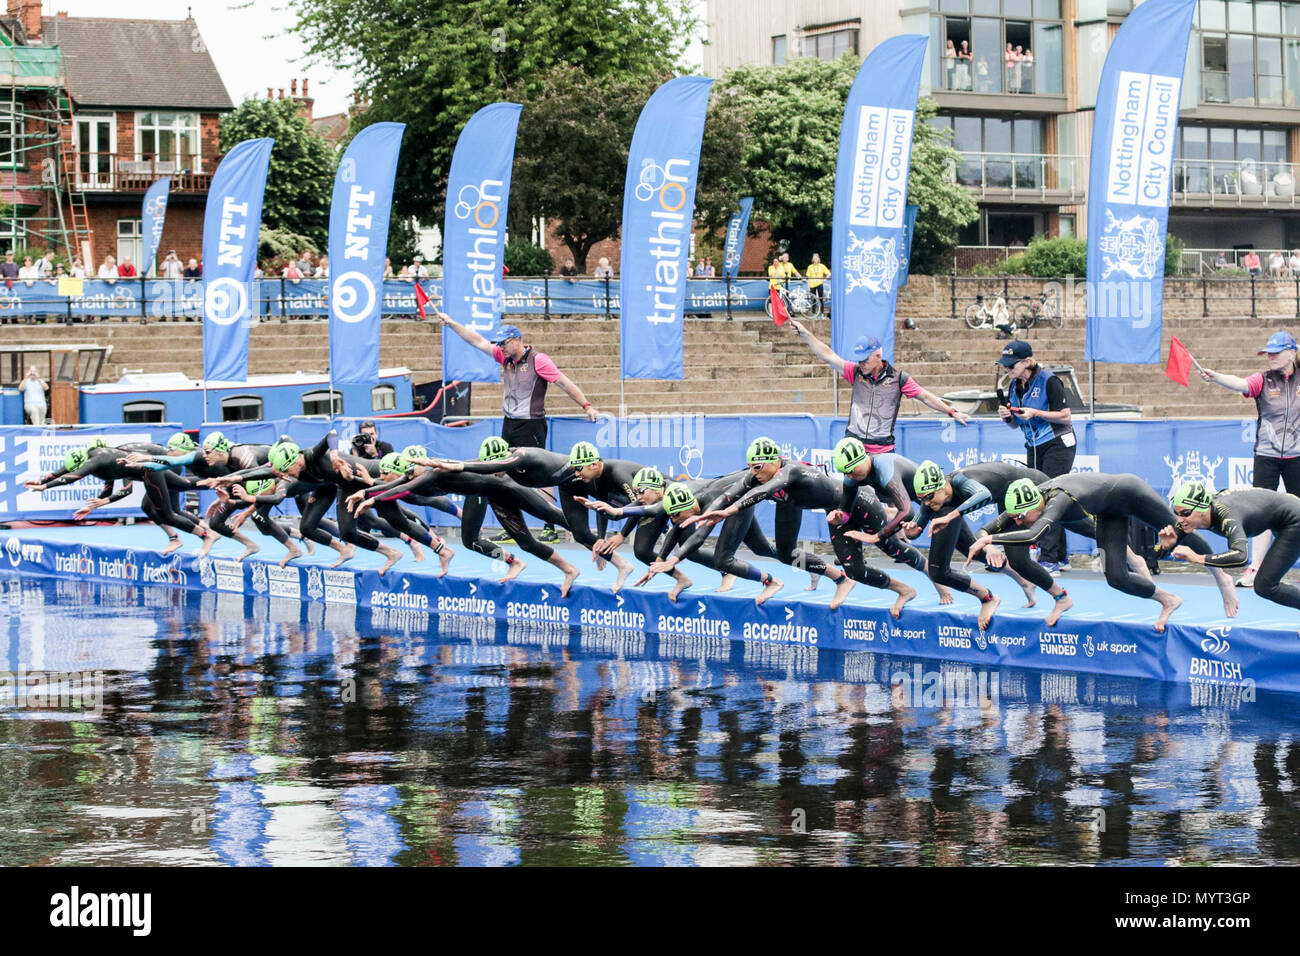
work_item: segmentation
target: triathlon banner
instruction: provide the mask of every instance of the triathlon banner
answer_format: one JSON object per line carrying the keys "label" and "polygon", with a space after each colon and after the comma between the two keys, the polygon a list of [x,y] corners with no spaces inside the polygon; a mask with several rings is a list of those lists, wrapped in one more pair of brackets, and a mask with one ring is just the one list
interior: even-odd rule
{"label": "triathlon banner", "polygon": [[164,177],[153,184],[146,193],[142,205],[142,252],[139,267],[140,274],[146,276],[156,272],[156,258],[164,229],[165,217],[169,196],[170,182],[169,178]]}
{"label": "triathlon banner", "polygon": [[1139,364],[1160,363],[1166,233],[1182,80],[1196,0],[1147,0],[1127,16],[1112,42],[1101,75],[1094,116],[1087,209],[1087,360]]}
{"label": "triathlon banner", "polygon": [[860,67],[849,94],[840,131],[833,213],[831,271],[837,281],[831,287],[832,350],[846,356],[858,338],[869,335],[880,339],[887,361],[893,358],[895,304],[899,285],[900,250],[904,249],[907,193],[913,130],[921,73],[928,41],[926,36],[909,34],[890,38],[877,46]]}
{"label": "triathlon banner", "polygon": [[204,380],[244,382],[247,378],[249,337],[254,295],[253,282],[256,268],[262,205],[273,139],[261,138],[238,143],[221,162],[213,178],[206,205],[203,234],[204,306],[203,330]]}
{"label": "triathlon banner", "polygon": [[406,124],[383,122],[364,127],[350,142],[336,172],[331,205],[328,248],[330,264],[329,331],[331,380],[335,384],[375,384],[378,380],[380,348],[380,322],[383,311],[382,295],[394,178]]}
{"label": "triathlon banner", "polygon": [[[490,341],[495,337],[504,303],[503,274],[506,221],[518,123],[522,107],[518,104],[501,102],[483,107],[467,122],[458,139],[449,174],[443,230],[443,297],[441,310]],[[472,346],[447,328],[442,336],[442,364],[444,380],[499,382],[500,368],[489,355]]]}
{"label": "triathlon banner", "polygon": [[726,232],[723,261],[723,276],[737,277],[747,236],[747,231],[753,203],[753,197],[745,197],[740,200],[738,212],[729,221]]}
{"label": "triathlon banner", "polygon": [[907,285],[910,271],[910,255],[915,227],[919,206],[909,203],[905,208],[904,235],[902,244],[899,251],[900,273],[898,285],[900,287]]}
{"label": "triathlon banner", "polygon": [[640,114],[631,143],[625,185],[619,283],[621,301],[627,305],[621,312],[621,371],[624,378],[679,380],[683,378],[683,326],[684,304],[701,143],[712,79],[689,76],[673,78],[654,92]]}

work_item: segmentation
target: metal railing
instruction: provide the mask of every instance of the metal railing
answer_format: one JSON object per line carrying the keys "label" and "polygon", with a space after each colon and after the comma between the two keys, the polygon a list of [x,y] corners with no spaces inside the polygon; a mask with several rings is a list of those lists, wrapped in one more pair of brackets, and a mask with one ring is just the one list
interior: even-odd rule
{"label": "metal railing", "polygon": [[1059,96],[1063,91],[1061,63],[1040,63],[1035,60],[1023,60],[1013,63],[1006,63],[1005,54],[1001,54],[993,61],[983,57],[970,58],[945,56],[941,58],[940,89],[944,91],[989,94],[1030,95],[1040,93]]}
{"label": "metal railing", "polygon": [[1086,156],[1063,154],[964,152],[954,171],[955,181],[979,191],[981,198],[988,196],[991,190],[1005,191],[1007,195],[998,194],[998,198],[1013,199],[1031,194],[1044,199],[1051,198],[1064,203],[1075,203],[1084,201],[1087,176],[1088,160]]}
{"label": "metal railing", "polygon": [[1175,201],[1215,205],[1231,204],[1293,207],[1297,205],[1296,186],[1299,167],[1291,163],[1247,159],[1236,160],[1202,160],[1182,159],[1175,161],[1173,172],[1173,190]]}
{"label": "metal railing", "polygon": [[200,192],[210,188],[213,173],[202,171],[202,157],[198,154],[174,154],[168,157],[132,153],[118,154],[78,151],[75,155],[76,189],[84,191],[127,192],[144,192],[162,176],[170,176],[172,192]]}

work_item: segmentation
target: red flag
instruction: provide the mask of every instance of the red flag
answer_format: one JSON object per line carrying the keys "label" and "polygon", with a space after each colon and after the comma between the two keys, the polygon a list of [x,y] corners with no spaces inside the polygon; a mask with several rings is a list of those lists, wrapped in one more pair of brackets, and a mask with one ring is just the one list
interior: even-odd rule
{"label": "red flag", "polygon": [[420,319],[426,319],[425,306],[432,299],[423,289],[419,282],[415,281],[414,287],[417,309]]}
{"label": "red flag", "polygon": [[1165,374],[1169,378],[1185,387],[1189,386],[1189,377],[1193,362],[1191,354],[1176,337],[1172,337]]}
{"label": "red flag", "polygon": [[772,287],[770,290],[771,311],[774,322],[779,327],[783,325],[789,318],[788,311],[777,287]]}

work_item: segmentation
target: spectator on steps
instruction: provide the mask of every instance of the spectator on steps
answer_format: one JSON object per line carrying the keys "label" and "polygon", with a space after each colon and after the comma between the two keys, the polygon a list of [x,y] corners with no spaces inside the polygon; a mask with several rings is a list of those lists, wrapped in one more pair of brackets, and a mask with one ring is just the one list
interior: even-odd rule
{"label": "spectator on steps", "polygon": [[1283,278],[1285,274],[1286,269],[1284,257],[1280,251],[1275,250],[1268,256],[1268,264],[1269,274],[1271,278]]}
{"label": "spectator on steps", "polygon": [[1252,249],[1247,252],[1243,258],[1242,262],[1245,269],[1251,276],[1260,276],[1262,273],[1261,261],[1259,255]]}

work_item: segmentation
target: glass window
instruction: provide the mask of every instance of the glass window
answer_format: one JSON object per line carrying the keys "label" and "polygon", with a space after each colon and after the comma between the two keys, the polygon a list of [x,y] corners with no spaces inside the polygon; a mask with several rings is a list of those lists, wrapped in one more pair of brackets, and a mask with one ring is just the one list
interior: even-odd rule
{"label": "glass window", "polygon": [[1202,30],[1227,30],[1227,25],[1225,0],[1201,0],[1199,7],[1200,26]]}
{"label": "glass window", "polygon": [[1032,50],[1034,58],[1031,67],[1033,78],[1033,90],[1040,94],[1060,94],[1064,93],[1063,80],[1063,28],[1061,24],[1043,23],[1035,23],[1035,43]]}
{"label": "glass window", "polygon": [[772,37],[772,63],[775,65],[785,65],[787,58],[787,39],[785,35]]}
{"label": "glass window", "polygon": [[1283,22],[1283,28],[1286,33],[1294,35],[1300,35],[1300,2],[1286,2],[1282,4]]}
{"label": "glass window", "polygon": [[1286,39],[1284,43],[1285,51],[1285,65],[1286,87],[1284,94],[1285,106],[1295,106],[1300,100],[1300,40]]}
{"label": "glass window", "polygon": [[1059,19],[1061,16],[1061,4],[1060,0],[1034,0],[1033,7],[1033,17],[1045,19]]}
{"label": "glass window", "polygon": [[[318,416],[339,415],[343,414],[343,400],[342,393],[336,390],[332,392],[323,389],[304,393],[302,397],[303,414],[309,416],[314,415]],[[331,396],[333,408],[331,412]]]}
{"label": "glass window", "polygon": [[1252,15],[1252,4],[1247,0],[1229,0],[1228,7],[1228,28],[1233,31],[1254,32],[1254,25]]}
{"label": "glass window", "polygon": [[1255,31],[1260,34],[1281,33],[1281,17],[1280,4],[1274,0],[1266,0],[1266,2],[1255,2],[1255,16],[1256,20]]}
{"label": "glass window", "polygon": [[1258,101],[1260,105],[1280,106],[1283,102],[1282,60],[1282,44],[1280,38],[1260,37],[1257,41],[1257,77]]}
{"label": "glass window", "polygon": [[[955,91],[968,91],[972,89],[973,65],[970,55],[971,23],[969,19],[949,17],[945,19],[946,42],[945,47],[945,69],[947,76],[946,88]],[[952,57],[947,57],[949,45],[952,47]]]}
{"label": "glass window", "polygon": [[972,8],[971,12],[978,14],[991,15],[997,15],[1001,13],[1000,4],[1000,0],[972,0]]}
{"label": "glass window", "polygon": [[1063,237],[1073,237],[1076,232],[1076,228],[1075,216],[1072,214],[1063,214],[1059,216],[1058,236]]}
{"label": "glass window", "polygon": [[380,385],[372,388],[371,393],[372,411],[390,411],[396,409],[396,391],[393,385]]}
{"label": "glass window", "polygon": [[222,421],[226,422],[249,421],[260,421],[263,416],[263,401],[258,395],[241,395],[221,398]]}
{"label": "glass window", "polygon": [[1033,15],[1032,10],[1033,5],[1032,0],[1003,0],[1003,12],[1005,16],[1014,17],[1030,17]]}
{"label": "glass window", "polygon": [[116,258],[119,264],[128,260],[133,263],[138,263],[142,254],[142,233],[141,218],[130,218],[117,220],[117,241]]}
{"label": "glass window", "polygon": [[1003,92],[1002,71],[1003,50],[1001,37],[1002,33],[1002,20],[975,17],[972,21],[972,36],[971,49],[974,61],[974,87],[976,92],[991,93]]}
{"label": "glass window", "polygon": [[1202,40],[1202,102],[1223,104],[1229,102],[1228,89],[1228,52],[1227,37],[1220,35],[1203,35]]}
{"label": "glass window", "polygon": [[1255,102],[1254,79],[1254,37],[1247,35],[1234,34],[1229,37],[1229,95],[1231,104],[1251,105]]}
{"label": "glass window", "polygon": [[166,415],[165,403],[156,401],[137,401],[124,403],[122,407],[123,424],[163,423]]}
{"label": "glass window", "polygon": [[969,13],[969,0],[941,0],[940,5],[940,10],[944,12],[955,13]]}
{"label": "glass window", "polygon": [[21,157],[15,153],[19,144],[15,142],[15,126],[13,114],[6,109],[0,113],[0,166],[12,166],[17,165]]}
{"label": "glass window", "polygon": [[938,90],[947,88],[953,62],[953,58],[944,55],[945,45],[942,36],[942,20],[937,17],[930,17],[930,39],[926,55],[930,70],[929,78],[931,89]]}
{"label": "glass window", "polygon": [[199,126],[198,113],[148,112],[136,114],[136,151],[138,160],[152,160],[172,171],[198,169],[200,165],[199,146]]}

